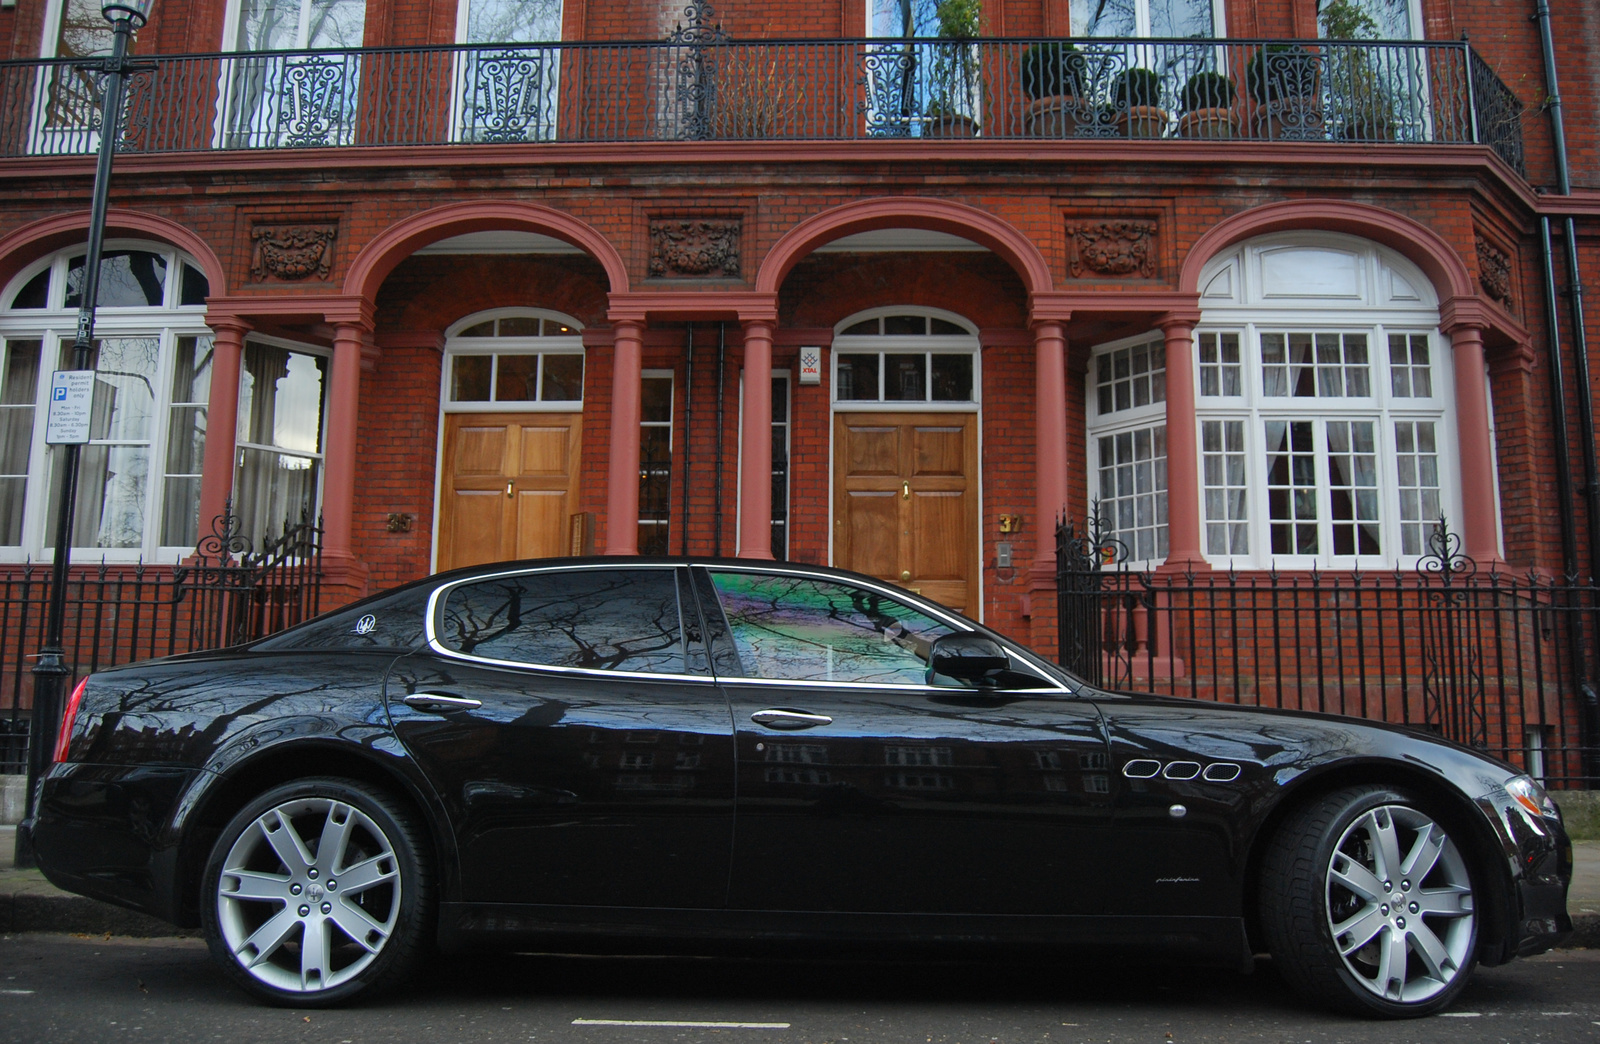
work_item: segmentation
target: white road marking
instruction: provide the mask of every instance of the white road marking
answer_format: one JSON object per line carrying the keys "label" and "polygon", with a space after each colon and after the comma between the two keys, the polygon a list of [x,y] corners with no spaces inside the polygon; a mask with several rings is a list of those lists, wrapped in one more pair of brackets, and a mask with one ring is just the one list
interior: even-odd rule
{"label": "white road marking", "polygon": [[16,989],[8,988],[6,989],[0,989],[0,995],[32,995],[36,991],[29,989]]}
{"label": "white road marking", "polygon": [[791,1024],[787,1022],[774,1022],[770,1023],[752,1022],[646,1020],[579,1019],[572,1020],[573,1025],[644,1027],[774,1029],[788,1029]]}
{"label": "white road marking", "polygon": [[1446,1013],[1440,1013],[1438,1017],[1457,1017],[1466,1018],[1481,1017],[1481,1013],[1477,1012],[1450,1012]]}

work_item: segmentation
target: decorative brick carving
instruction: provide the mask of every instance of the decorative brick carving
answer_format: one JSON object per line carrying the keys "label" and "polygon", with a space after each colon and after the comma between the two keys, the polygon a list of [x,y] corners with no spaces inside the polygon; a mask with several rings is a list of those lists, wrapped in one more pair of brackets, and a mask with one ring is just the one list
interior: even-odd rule
{"label": "decorative brick carving", "polygon": [[1076,278],[1084,278],[1086,273],[1117,278],[1154,278],[1157,225],[1153,222],[1124,221],[1070,225],[1068,229],[1070,248],[1070,274]]}
{"label": "decorative brick carving", "polygon": [[1510,307],[1512,303],[1512,290],[1511,261],[1508,255],[1480,234],[1474,234],[1479,270],[1479,281],[1485,292],[1492,298]]}
{"label": "decorative brick carving", "polygon": [[294,225],[257,225],[250,231],[253,245],[250,273],[253,282],[306,280],[312,278],[326,280],[331,272],[333,249],[337,224],[298,224]]}
{"label": "decorative brick carving", "polygon": [[737,220],[658,220],[649,223],[650,251],[648,274],[651,278],[715,279],[713,278],[740,278],[741,221]]}

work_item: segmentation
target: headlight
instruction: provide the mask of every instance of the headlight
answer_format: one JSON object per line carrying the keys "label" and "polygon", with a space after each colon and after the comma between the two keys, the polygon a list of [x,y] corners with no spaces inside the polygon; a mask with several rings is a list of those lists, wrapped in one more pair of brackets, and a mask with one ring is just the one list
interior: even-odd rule
{"label": "headlight", "polygon": [[1518,775],[1505,784],[1506,791],[1517,803],[1534,815],[1552,819],[1560,819],[1560,813],[1554,801],[1540,784],[1527,775]]}

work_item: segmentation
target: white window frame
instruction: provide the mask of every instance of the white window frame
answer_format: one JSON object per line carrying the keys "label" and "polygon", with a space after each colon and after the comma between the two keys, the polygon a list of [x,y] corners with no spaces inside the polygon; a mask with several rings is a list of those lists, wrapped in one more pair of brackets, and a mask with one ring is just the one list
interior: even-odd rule
{"label": "white window frame", "polygon": [[[977,330],[970,321],[955,313],[937,309],[905,306],[889,306],[865,310],[851,315],[836,325],[830,353],[829,368],[830,398],[833,412],[979,412],[982,398],[982,354]],[[840,354],[971,354],[973,370],[972,397],[969,401],[900,400],[842,400],[838,398],[838,362]],[[840,332],[861,322],[891,315],[917,315],[953,323],[971,332],[963,335],[846,335]],[[883,393],[883,374],[880,362],[879,394]],[[927,390],[931,395],[931,378]]]}
{"label": "white window frame", "polygon": [[[70,561],[119,563],[176,561],[192,553],[194,547],[159,544],[172,409],[171,386],[179,337],[211,338],[213,333],[205,324],[205,305],[179,305],[185,265],[204,275],[203,266],[184,252],[166,244],[134,239],[111,239],[104,244],[104,251],[140,250],[164,256],[168,265],[161,307],[100,307],[96,309],[95,340],[125,337],[155,337],[158,341],[158,370],[152,377],[156,394],[152,395],[142,541],[137,548],[78,547],[70,549]],[[0,547],[0,562],[35,560],[53,552],[53,533],[47,532],[51,503],[53,456],[44,441],[51,375],[71,349],[76,335],[77,308],[65,307],[66,275],[70,261],[84,256],[84,247],[72,246],[27,266],[0,291],[0,339],[41,341],[41,352],[20,545]],[[9,305],[17,293],[42,271],[50,271],[47,302],[44,309],[10,310]],[[198,533],[206,533],[205,520],[200,520]]]}
{"label": "white window frame", "polygon": [[[1120,350],[1149,344],[1165,363],[1164,337],[1158,332],[1125,338],[1095,346],[1091,351],[1085,383],[1086,457],[1089,497],[1092,505],[1107,499],[1100,485],[1100,439],[1129,432],[1157,427],[1166,428],[1166,397],[1160,401],[1113,411],[1103,415],[1099,414],[1097,368],[1100,358]],[[1137,547],[1121,536],[1113,524],[1111,531],[1127,548],[1127,567],[1137,569],[1153,568],[1164,560],[1164,556],[1146,559],[1137,556]],[[1156,530],[1169,529],[1171,506],[1168,502],[1168,517],[1156,526]],[[1170,455],[1170,432],[1167,449]]]}
{"label": "white window frame", "polygon": [[520,140],[546,141],[555,139],[559,116],[560,68],[564,51],[558,45],[563,38],[565,9],[564,1],[557,0],[556,33],[553,39],[481,43],[467,40],[472,0],[459,0],[454,40],[464,48],[455,55],[452,80],[451,117],[451,141],[478,141],[466,112],[468,80],[481,55],[497,55],[541,51],[546,65],[540,72],[540,117],[536,134]]}
{"label": "white window frame", "polygon": [[[666,518],[658,523],[654,519],[648,522],[641,516],[637,521],[640,528],[647,524],[663,526],[666,530],[666,554],[671,554],[673,488],[674,467],[677,381],[675,371],[671,369],[642,369],[640,379],[664,379],[670,382],[671,391],[668,402],[668,419],[664,421],[652,421],[644,419],[642,410],[639,422],[641,446],[644,428],[665,427],[668,433],[667,459],[668,473],[668,490],[666,500]],[[642,459],[639,482],[641,487],[644,479]]]}
{"label": "white window frame", "polygon": [[[1422,556],[1402,553],[1395,422],[1424,421],[1435,424],[1440,502],[1444,516],[1453,522],[1461,518],[1453,364],[1448,338],[1440,333],[1435,291],[1417,267],[1386,247],[1350,236],[1301,232],[1259,237],[1207,263],[1201,275],[1202,315],[1191,346],[1192,364],[1199,375],[1199,340],[1203,333],[1237,332],[1241,338],[1241,396],[1203,396],[1196,380],[1197,443],[1202,551],[1213,567],[1238,569],[1409,568]],[[1368,336],[1369,397],[1265,397],[1260,343],[1261,332],[1362,332]],[[1315,421],[1319,546],[1317,555],[1272,554],[1264,423],[1275,420]],[[1379,495],[1380,555],[1335,555],[1332,548],[1326,421],[1374,421]],[[1205,478],[1203,468],[1203,424],[1215,420],[1244,420],[1249,547],[1247,555],[1205,553]],[[1356,286],[1352,293],[1312,298],[1263,294],[1262,256],[1287,246],[1357,253]],[[1389,376],[1389,334],[1427,334],[1430,346],[1431,395],[1425,398],[1393,396]],[[1397,278],[1409,286],[1415,297],[1396,297]],[[1208,293],[1226,270],[1226,293]]]}
{"label": "white window frame", "polygon": [[[458,402],[451,399],[451,380],[454,358],[461,355],[575,355],[583,357],[586,383],[588,362],[582,340],[583,325],[571,316],[548,309],[517,307],[504,307],[477,312],[450,325],[446,332],[440,387],[441,414],[468,413],[497,413],[582,412],[584,400],[561,400]],[[574,331],[571,335],[527,337],[463,337],[460,332],[484,322],[504,318],[537,318],[561,323]]]}

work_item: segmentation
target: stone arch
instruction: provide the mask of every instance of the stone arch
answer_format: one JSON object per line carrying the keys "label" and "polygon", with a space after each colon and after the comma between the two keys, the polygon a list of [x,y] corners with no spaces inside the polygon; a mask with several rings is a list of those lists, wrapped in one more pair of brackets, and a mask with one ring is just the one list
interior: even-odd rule
{"label": "stone arch", "polygon": [[986,211],[951,201],[921,197],[881,197],[841,205],[809,217],[784,234],[766,254],[756,277],[756,291],[776,293],[793,267],[818,246],[846,235],[888,228],[918,228],[958,235],[988,248],[1015,270],[1030,294],[1052,290],[1053,279],[1049,265],[1032,241],[1010,224]]}
{"label": "stone arch", "polygon": [[1206,232],[1190,248],[1182,266],[1179,285],[1180,292],[1198,293],[1201,270],[1213,257],[1246,240],[1271,233],[1289,231],[1332,231],[1360,237],[1387,246],[1416,264],[1433,284],[1441,303],[1451,299],[1476,297],[1473,280],[1457,251],[1437,233],[1409,217],[1371,205],[1328,199],[1311,199],[1280,202],[1260,206],[1229,217]]}
{"label": "stone arch", "polygon": [[344,293],[374,301],[379,288],[392,269],[422,246],[448,237],[481,231],[518,230],[548,235],[579,247],[602,265],[610,283],[611,294],[627,292],[629,284],[625,263],[613,245],[591,226],[570,214],[537,204],[508,201],[477,201],[443,206],[415,214],[389,227],[361,249],[344,282]]}
{"label": "stone arch", "polygon": [[[90,219],[89,211],[76,211],[41,219],[25,225],[0,238],[0,287],[4,286],[25,267],[44,256],[85,242]],[[225,269],[207,242],[189,228],[162,217],[138,211],[114,209],[107,213],[105,238],[133,238],[158,240],[184,251],[199,265],[208,280],[211,296],[223,296],[226,292]]]}

